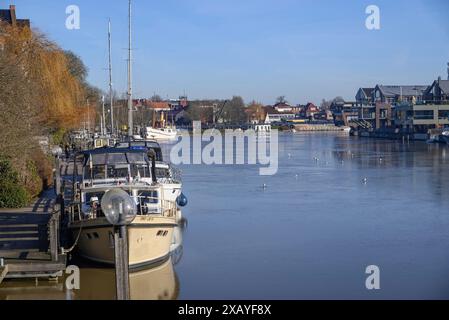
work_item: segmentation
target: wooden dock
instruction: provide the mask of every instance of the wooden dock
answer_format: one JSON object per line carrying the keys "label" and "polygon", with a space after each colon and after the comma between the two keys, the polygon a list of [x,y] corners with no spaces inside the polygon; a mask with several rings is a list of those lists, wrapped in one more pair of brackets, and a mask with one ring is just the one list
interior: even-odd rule
{"label": "wooden dock", "polygon": [[[62,276],[66,268],[67,260],[66,255],[61,254],[61,241],[60,237],[61,227],[61,218],[64,211],[64,198],[60,192],[58,197],[53,190],[48,190],[29,207],[15,210],[0,210],[0,283],[5,279],[28,278],[52,278]],[[59,181],[61,176],[60,171],[56,170],[56,176]],[[56,190],[60,190],[61,182],[57,181],[57,186]],[[56,167],[59,168],[59,161]]]}
{"label": "wooden dock", "polygon": [[61,276],[66,267],[66,256],[60,254],[59,241],[59,225],[59,213],[49,214],[30,214],[0,213],[0,256],[3,260],[2,279],[19,278],[30,278],[53,277]]}

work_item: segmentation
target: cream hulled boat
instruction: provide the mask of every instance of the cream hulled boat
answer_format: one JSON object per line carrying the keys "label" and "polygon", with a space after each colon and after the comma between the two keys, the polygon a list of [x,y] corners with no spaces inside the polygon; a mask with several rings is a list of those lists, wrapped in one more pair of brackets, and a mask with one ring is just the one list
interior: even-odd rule
{"label": "cream hulled boat", "polygon": [[138,268],[165,259],[169,256],[173,240],[173,234],[180,218],[180,212],[177,207],[176,200],[164,198],[164,185],[158,182],[155,172],[155,159],[149,160],[147,149],[143,148],[107,148],[82,152],[80,159],[83,169],[80,179],[74,186],[74,197],[73,202],[76,204],[71,211],[69,227],[77,243],[80,255],[92,261],[108,264],[114,264],[114,245],[113,228],[108,222],[101,209],[101,200],[104,194],[110,190],[118,188],[127,192],[135,202],[137,207],[137,215],[133,222],[128,226],[128,242],[129,268]]}

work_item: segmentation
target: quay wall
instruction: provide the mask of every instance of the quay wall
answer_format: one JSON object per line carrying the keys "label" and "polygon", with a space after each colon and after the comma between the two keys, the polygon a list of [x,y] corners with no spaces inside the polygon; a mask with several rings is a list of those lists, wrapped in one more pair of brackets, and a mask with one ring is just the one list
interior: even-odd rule
{"label": "quay wall", "polygon": [[398,140],[413,141],[425,141],[429,138],[428,134],[418,133],[406,133],[394,132],[362,131],[358,131],[358,136],[361,137],[373,138],[382,139]]}
{"label": "quay wall", "polygon": [[294,126],[296,131],[300,132],[319,131],[342,131],[346,128],[344,127],[339,127],[333,124],[298,124]]}

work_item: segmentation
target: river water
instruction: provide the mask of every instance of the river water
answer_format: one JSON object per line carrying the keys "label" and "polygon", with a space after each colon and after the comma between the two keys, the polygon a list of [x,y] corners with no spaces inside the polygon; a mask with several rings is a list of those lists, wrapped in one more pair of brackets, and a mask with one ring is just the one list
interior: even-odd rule
{"label": "river water", "polygon": [[[187,166],[183,167],[185,191],[191,201],[185,211],[190,223],[184,237],[184,255],[177,269],[180,282],[180,298],[193,299],[263,299],[356,298],[365,299],[388,298],[449,298],[449,150],[447,146],[426,144],[421,142],[407,143],[351,137],[340,134],[298,133],[279,136],[279,170],[277,175],[267,177],[259,176],[257,168],[249,166]],[[365,288],[366,268],[371,264],[380,268],[380,290],[370,291]]]}
{"label": "river water", "polygon": [[[277,175],[260,177],[258,167],[253,165],[216,166],[198,165],[182,165],[184,188],[190,204],[182,211],[189,222],[184,234],[184,249],[175,266],[169,261],[151,270],[146,270],[131,276],[131,297],[137,299],[417,299],[449,299],[449,147],[418,142],[405,143],[393,141],[350,137],[340,133],[285,133],[279,135],[279,169]],[[93,268],[83,268],[81,278],[81,292],[66,292],[61,284],[12,282],[0,288],[0,298],[21,298],[114,299],[114,271]],[[369,265],[376,265],[380,271],[380,290],[368,290],[364,284],[368,276],[365,272]]]}

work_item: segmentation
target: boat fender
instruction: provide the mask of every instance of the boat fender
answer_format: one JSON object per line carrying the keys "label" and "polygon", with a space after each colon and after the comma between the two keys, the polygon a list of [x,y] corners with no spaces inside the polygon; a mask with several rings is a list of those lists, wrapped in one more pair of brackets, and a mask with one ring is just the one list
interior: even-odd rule
{"label": "boat fender", "polygon": [[178,205],[178,206],[183,207],[184,207],[188,204],[188,200],[186,196],[182,193],[177,197],[176,201]]}

